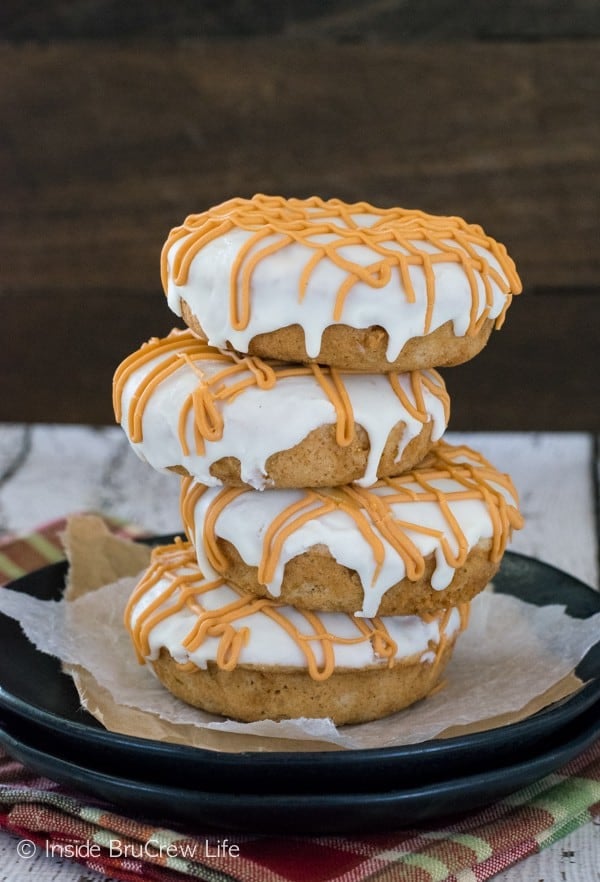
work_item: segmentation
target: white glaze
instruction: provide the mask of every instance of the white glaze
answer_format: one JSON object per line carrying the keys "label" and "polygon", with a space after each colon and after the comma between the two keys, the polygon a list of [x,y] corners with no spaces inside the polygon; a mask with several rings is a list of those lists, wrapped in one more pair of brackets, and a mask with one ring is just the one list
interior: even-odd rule
{"label": "white glaze", "polygon": [[[352,516],[337,508],[331,512],[313,518],[289,534],[282,544],[273,578],[268,584],[269,591],[274,598],[280,596],[285,564],[315,546],[325,546],[338,563],[358,573],[364,590],[363,607],[355,614],[370,617],[376,615],[383,595],[392,586],[406,577],[406,565],[401,555],[376,528],[368,512],[362,511],[385,548],[384,562],[377,574],[377,563],[370,545],[358,528]],[[271,489],[261,494],[251,491],[243,493],[223,508],[214,525],[215,535],[232,543],[248,566],[257,567],[261,561],[264,536],[274,519],[291,505],[303,498],[308,491]],[[451,583],[455,570],[445,559],[442,547],[442,536],[455,554],[459,550],[456,538],[437,501],[391,503],[393,520],[439,531],[439,536],[425,535],[407,526],[403,529],[424,558],[433,555],[436,562],[430,585],[441,592]],[[469,552],[481,541],[490,540],[494,534],[492,518],[483,499],[452,499],[447,497],[449,508],[465,537]],[[200,566],[206,572],[214,572],[207,557],[203,537],[205,514],[219,490],[210,487],[199,499],[194,509],[192,539]],[[440,478],[429,482],[448,493],[464,491],[464,486],[454,479]],[[499,483],[488,479],[488,486],[502,495],[511,506],[518,507],[517,499]],[[384,498],[393,491],[386,485],[370,488],[369,492]],[[417,482],[406,485],[419,496],[424,492]],[[469,460],[465,457],[457,457],[456,462]]]}
{"label": "white glaze", "polygon": [[[409,272],[415,295],[414,302],[410,302],[399,271],[393,271],[389,280],[383,287],[375,288],[363,281],[356,281],[347,297],[341,318],[336,322],[333,316],[337,292],[347,278],[348,272],[328,257],[324,258],[312,273],[303,300],[298,297],[301,274],[315,250],[296,241],[258,262],[252,274],[250,321],[245,328],[236,331],[231,324],[229,310],[231,271],[240,250],[255,233],[241,228],[233,228],[204,246],[192,260],[186,283],[175,284],[171,270],[176,254],[190,237],[184,237],[174,242],[167,251],[167,297],[170,308],[180,316],[182,300],[197,317],[211,344],[223,348],[229,343],[238,351],[247,352],[251,340],[257,335],[296,324],[304,328],[306,352],[313,359],[318,356],[324,329],[333,324],[345,324],[354,328],[383,327],[389,335],[387,358],[390,362],[396,359],[407,340],[424,335],[427,304],[425,271],[421,265],[411,265]],[[464,336],[469,325],[473,297],[469,278],[460,262],[440,262],[432,265],[436,291],[430,332],[450,321],[456,336]],[[366,245],[349,245],[338,250],[341,255],[360,267],[370,266],[381,257]],[[502,312],[509,296],[490,278],[492,297],[488,317],[495,320]],[[479,245],[471,245],[504,280],[506,275],[492,251]],[[475,268],[473,273],[478,293],[477,317],[482,316],[486,303],[482,273]],[[248,257],[284,238],[282,233],[273,233],[251,247]],[[382,217],[375,213],[357,214],[352,217],[361,227],[370,227]],[[411,240],[412,247],[430,253],[439,253],[440,249],[431,242]],[[466,255],[466,251],[456,240],[441,240],[443,244]],[[399,243],[385,242],[388,249],[408,253]],[[336,236],[313,236],[312,242],[326,243]],[[338,228],[349,229],[341,217],[331,219]]]}
{"label": "white glaze", "polygon": [[[299,443],[312,431],[324,425],[335,425],[336,415],[335,408],[313,375],[285,377],[278,380],[272,389],[261,389],[253,385],[231,400],[216,402],[224,421],[222,439],[205,442],[205,454],[196,454],[193,427],[194,419],[193,410],[188,416],[185,433],[189,454],[183,452],[178,431],[179,415],[190,394],[202,381],[186,362],[157,386],[145,406],[142,424],[143,440],[133,444],[128,431],[129,408],[138,390],[143,388],[147,375],[171,354],[158,355],[132,372],[123,388],[121,424],[138,456],[160,471],[173,466],[182,466],[199,481],[212,487],[222,483],[210,473],[210,466],[223,457],[236,457],[240,462],[242,480],[258,490],[266,486],[266,462],[272,454],[289,449]],[[366,487],[377,481],[377,467],[391,430],[400,421],[405,425],[395,458],[399,460],[408,444],[423,429],[423,424],[406,409],[394,392],[386,375],[341,373],[342,378],[349,395],[356,423],[364,428],[369,438],[370,448],[365,474],[358,483]],[[432,440],[438,440],[447,428],[442,399],[423,386],[424,402],[432,424]],[[208,379],[226,366],[222,362],[196,359],[195,364]],[[398,374],[398,379],[408,400],[414,405],[415,397],[410,385],[410,374]],[[424,371],[443,396],[445,388],[439,373]],[[223,381],[229,386],[252,375],[246,371]]]}
{"label": "white glaze", "polygon": [[[234,622],[237,631],[244,627],[249,628],[249,638],[239,654],[239,665],[285,666],[307,668],[306,657],[293,637],[277,622],[259,610]],[[163,646],[178,663],[193,662],[198,668],[206,668],[208,661],[216,661],[220,638],[208,636],[197,649],[190,651],[182,645],[197,620],[196,613],[185,607],[158,622],[149,632],[149,659],[156,659]],[[418,654],[422,662],[432,662],[434,657],[431,647],[440,641],[440,629],[438,620],[427,622],[415,615],[409,616],[386,617],[384,621],[387,631],[398,648],[394,657],[398,661]],[[386,665],[389,661],[376,655],[369,639],[355,644],[332,643],[336,668],[360,669],[372,665]],[[189,565],[175,566],[142,596],[131,610],[129,626],[133,628],[143,610],[166,590],[174,577],[194,571]],[[318,618],[330,634],[344,638],[355,638],[361,635],[351,616],[341,613],[317,613]],[[240,594],[225,584],[198,596],[197,601],[205,610],[216,610],[238,599]],[[290,606],[282,606],[277,610],[304,634],[313,634],[314,630],[302,613]],[[453,609],[444,630],[446,637],[451,637],[460,629],[460,616],[457,609]],[[319,668],[324,662],[322,643],[315,639],[311,644]],[[178,595],[175,593],[157,609],[167,609],[174,606]],[[203,581],[201,572],[197,569],[199,586]]]}

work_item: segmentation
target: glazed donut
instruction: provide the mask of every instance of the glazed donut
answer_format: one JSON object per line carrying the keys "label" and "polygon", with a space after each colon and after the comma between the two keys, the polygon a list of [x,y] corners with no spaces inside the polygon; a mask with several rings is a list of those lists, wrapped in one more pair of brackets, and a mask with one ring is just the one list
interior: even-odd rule
{"label": "glazed donut", "polygon": [[151,562],[131,596],[124,617],[140,662],[150,664],[161,682],[180,699],[207,711],[245,721],[307,717],[329,717],[338,725],[363,722],[391,714],[426,696],[437,684],[460,631],[467,625],[468,606],[424,616],[359,619],[343,614],[317,614],[288,607],[268,599],[259,599],[228,585],[221,579],[207,581],[199,570],[193,549],[187,542],[153,549]]}
{"label": "glazed donut", "polygon": [[446,429],[450,404],[441,376],[433,370],[404,374],[368,375],[312,365],[293,365],[219,351],[188,331],[173,331],[167,338],[150,340],[123,362],[116,371],[113,384],[115,413],[136,453],[156,469],[175,469],[207,485],[248,485],[255,488],[274,487],[333,486],[354,481],[366,486],[385,476],[400,474],[418,462]]}
{"label": "glazed donut", "polygon": [[522,291],[516,269],[504,246],[461,218],[430,215],[418,210],[376,208],[364,202],[348,204],[336,199],[287,199],[259,194],[250,199],[233,199],[187,219],[171,231],[161,253],[162,282],[171,309],[214,346],[291,362],[312,362],[368,372],[407,371],[458,364],[471,358],[484,347],[494,325],[500,328],[513,295]]}
{"label": "glazed donut", "polygon": [[464,446],[452,446],[441,440],[415,469],[399,477],[383,479],[368,489],[352,485],[330,489],[267,490],[262,493],[242,488],[207,488],[188,479],[182,481],[181,514],[187,535],[194,545],[202,572],[221,575],[230,583],[259,596],[268,596],[305,609],[348,612],[360,616],[420,614],[471,600],[495,574],[512,531],[523,526],[516,491],[509,477],[496,471],[481,455]]}

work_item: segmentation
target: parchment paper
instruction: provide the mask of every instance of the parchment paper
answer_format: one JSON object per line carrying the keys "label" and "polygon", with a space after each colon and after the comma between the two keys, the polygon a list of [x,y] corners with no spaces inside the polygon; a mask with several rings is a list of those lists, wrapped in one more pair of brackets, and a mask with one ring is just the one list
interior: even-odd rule
{"label": "parchment paper", "polygon": [[138,665],[122,620],[124,606],[137,578],[130,576],[145,567],[149,554],[147,549],[110,535],[100,518],[78,517],[69,522],[65,541],[71,569],[65,599],[58,603],[40,601],[6,589],[0,592],[0,610],[18,620],[29,639],[42,651],[59,657],[75,680],[83,705],[111,731],[225,751],[369,748],[415,743],[434,738],[480,730],[515,721],[575,691],[582,685],[572,671],[600,635],[600,613],[586,620],[571,619],[560,605],[537,607],[488,589],[473,601],[470,626],[460,637],[442,689],[405,711],[372,723],[336,728],[330,720],[294,720],[278,722],[238,723],[188,707],[163,688],[148,667]]}

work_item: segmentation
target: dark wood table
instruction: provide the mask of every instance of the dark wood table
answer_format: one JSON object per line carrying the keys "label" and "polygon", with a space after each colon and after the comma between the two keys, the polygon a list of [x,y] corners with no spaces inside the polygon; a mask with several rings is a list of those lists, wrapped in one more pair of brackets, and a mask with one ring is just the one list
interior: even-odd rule
{"label": "dark wood table", "polygon": [[176,321],[165,305],[159,278],[159,253],[168,230],[189,214],[233,196],[262,192],[304,196],[314,194],[463,215],[506,244],[517,263],[526,290],[509,311],[506,325],[477,360],[448,372],[455,429],[600,429],[600,405],[594,368],[600,315],[599,271],[600,165],[600,23],[591,3],[578,2],[570,26],[560,4],[535,22],[509,5],[503,17],[489,9],[476,28],[472,2],[450,23],[426,26],[414,3],[387,19],[378,5],[324,4],[322,17],[312,5],[288,4],[285,22],[268,3],[271,18],[260,24],[242,3],[237,29],[198,11],[196,24],[169,12],[163,34],[145,5],[136,29],[119,4],[99,4],[114,19],[95,20],[81,3],[68,19],[60,4],[33,4],[27,13],[8,3],[6,42],[0,45],[0,166],[4,183],[0,244],[0,420],[111,423],[109,388],[114,367],[144,339],[167,331]]}

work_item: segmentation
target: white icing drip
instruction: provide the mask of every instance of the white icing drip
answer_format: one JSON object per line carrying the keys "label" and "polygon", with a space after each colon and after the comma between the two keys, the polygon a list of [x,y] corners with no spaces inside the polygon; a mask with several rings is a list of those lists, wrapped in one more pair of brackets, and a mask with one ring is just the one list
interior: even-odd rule
{"label": "white icing drip", "polygon": [[[301,274],[314,251],[308,246],[295,242],[259,261],[252,274],[250,320],[245,329],[235,330],[230,323],[230,279],[232,267],[241,249],[255,232],[234,228],[205,245],[192,260],[187,280],[183,285],[174,284],[171,269],[176,253],[188,241],[186,236],[172,243],[167,255],[168,278],[167,299],[172,310],[181,316],[181,301],[185,302],[197,317],[211,344],[222,348],[229,343],[240,352],[247,352],[251,340],[258,335],[296,324],[304,328],[306,353],[312,358],[318,357],[325,328],[333,324],[344,324],[361,329],[376,325],[384,328],[389,336],[387,360],[394,361],[410,338],[424,336],[427,305],[425,272],[421,266],[411,264],[409,271],[415,295],[414,303],[409,301],[400,273],[395,267],[386,285],[376,288],[357,280],[346,298],[340,320],[336,322],[333,317],[336,294],[347,277],[347,271],[325,256],[311,274],[303,300],[299,296]],[[470,280],[459,262],[437,262],[432,267],[436,292],[430,331],[450,321],[456,336],[464,336],[469,325],[472,305]],[[348,245],[341,248],[339,253],[362,266],[366,266],[381,258],[365,245]],[[507,296],[490,277],[492,299],[488,318],[497,318],[505,307]],[[481,270],[472,269],[479,293],[476,314],[480,318],[486,306]],[[473,244],[473,249],[505,279],[505,274],[490,250]],[[282,238],[282,234],[275,233],[251,247],[248,257]],[[439,253],[439,248],[426,241],[412,240],[411,246],[429,253]],[[371,226],[379,217],[374,214],[353,217],[362,226]],[[448,247],[468,255],[456,240],[442,240]],[[398,243],[386,242],[387,249],[407,252]],[[333,238],[325,235],[312,237],[314,242]],[[345,225],[338,217],[335,221],[338,228]]]}
{"label": "white icing drip", "polygon": [[[316,546],[325,546],[338,563],[358,572],[364,591],[363,606],[355,615],[370,617],[376,615],[382,598],[389,588],[406,577],[406,568],[403,558],[375,528],[375,533],[383,544],[385,555],[380,571],[376,572],[377,564],[371,547],[358,528],[352,516],[337,508],[330,512],[314,518],[289,534],[282,545],[273,578],[268,584],[269,591],[274,598],[280,596],[285,566],[287,562]],[[238,496],[221,511],[215,523],[215,535],[232,543],[248,566],[257,567],[261,561],[264,536],[272,521],[291,505],[304,497],[305,490],[275,490],[260,494],[249,491]],[[456,571],[445,559],[441,545],[441,536],[445,538],[454,553],[458,550],[455,536],[437,502],[403,502],[390,504],[394,520],[439,531],[442,536],[426,535],[408,526],[404,530],[424,558],[434,554],[435,568],[430,582],[435,590],[442,591],[448,587]],[[493,539],[494,526],[486,504],[480,499],[448,499],[449,509],[463,532],[470,552],[479,542]],[[208,489],[195,506],[193,541],[200,567],[206,572],[213,571],[207,559],[202,536],[206,512],[219,490]],[[464,486],[453,479],[443,479],[430,482],[450,493],[464,491]],[[502,494],[509,504],[517,506],[517,500],[501,485],[488,480],[488,486]],[[384,497],[391,492],[387,486],[372,488],[369,492]],[[418,495],[424,491],[416,482],[405,485]],[[363,509],[364,516],[371,522],[369,514]]]}
{"label": "white icing drip", "polygon": [[[189,454],[183,453],[178,432],[179,415],[188,397],[201,381],[189,365],[182,361],[181,367],[156,386],[145,407],[142,423],[143,440],[132,445],[139,457],[160,471],[173,466],[183,466],[199,481],[210,486],[220,485],[220,481],[209,473],[211,465],[223,457],[235,457],[240,461],[242,480],[258,490],[266,486],[266,462],[272,454],[289,449],[299,443],[312,431],[324,425],[336,425],[335,408],[313,375],[285,377],[278,380],[272,389],[261,389],[253,385],[229,401],[216,403],[225,421],[221,440],[205,441],[204,455],[196,454],[193,412],[188,415],[185,433]],[[370,447],[365,474],[358,483],[367,487],[377,481],[377,468],[389,435],[396,423],[404,422],[405,426],[396,455],[398,461],[408,443],[421,432],[423,423],[409,413],[395,394],[386,375],[345,374],[341,375],[350,399],[356,424],[361,425],[369,437]],[[157,356],[132,372],[123,388],[121,424],[127,435],[129,410],[137,390],[159,363],[173,356],[159,352]],[[425,407],[432,421],[432,439],[437,441],[445,432],[446,422],[442,400],[423,385]],[[196,363],[207,379],[227,366],[222,362],[197,359]],[[415,399],[410,382],[410,374],[397,376],[407,399],[414,405]],[[423,371],[443,394],[443,382],[437,373]],[[249,370],[223,381],[229,386],[251,376]]]}
{"label": "white icing drip", "polygon": [[[249,628],[249,638],[239,654],[239,665],[289,666],[307,668],[306,657],[293,637],[278,622],[259,611],[235,621],[235,629]],[[216,637],[207,637],[197,649],[190,651],[182,645],[197,620],[196,614],[185,606],[154,625],[149,634],[150,659],[156,659],[163,646],[178,663],[193,662],[198,668],[206,668],[208,661],[216,661],[219,641]],[[430,641],[438,645],[440,637],[438,620],[427,622],[415,615],[409,616],[385,617],[385,624],[389,634],[398,647],[394,658],[400,660],[419,654],[422,661],[431,661]],[[335,667],[357,669],[375,665],[387,665],[387,660],[375,655],[370,640],[355,644],[333,644]],[[354,638],[361,634],[349,615],[337,613],[317,613],[328,633],[345,638]],[[225,584],[198,597],[198,602],[205,610],[216,610],[239,598],[239,594]],[[140,598],[131,611],[130,628],[134,627],[140,615],[170,584],[170,575],[165,575]],[[301,612],[290,606],[283,606],[277,611],[291,621],[302,633],[311,634],[315,632]],[[460,616],[457,609],[453,609],[444,630],[446,637],[451,638],[460,628]],[[310,643],[318,665],[322,666],[324,661],[321,641],[315,640]],[[188,566],[174,567],[170,574],[175,577],[192,569]],[[176,594],[159,607],[160,611],[172,607],[175,602]],[[199,585],[203,579],[198,571]]]}

